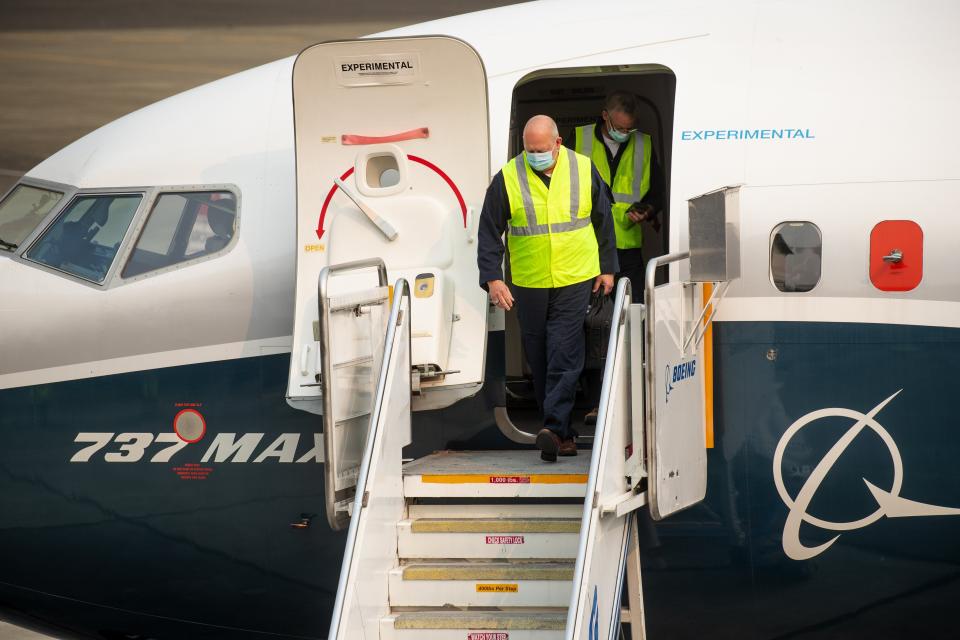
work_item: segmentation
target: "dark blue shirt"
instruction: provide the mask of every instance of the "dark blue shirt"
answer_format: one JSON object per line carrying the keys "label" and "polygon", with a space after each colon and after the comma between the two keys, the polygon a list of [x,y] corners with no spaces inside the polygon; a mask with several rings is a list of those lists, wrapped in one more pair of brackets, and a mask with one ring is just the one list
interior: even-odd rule
{"label": "dark blue shirt", "polygon": [[[477,259],[479,270],[480,287],[487,289],[487,282],[494,280],[504,280],[502,266],[505,249],[503,235],[507,229],[511,215],[508,197],[502,171],[496,174],[486,192],[479,222]],[[592,198],[591,220],[599,250],[600,270],[602,274],[615,274],[619,269],[617,259],[615,234],[611,210],[612,197],[609,189],[596,169],[591,164],[592,178],[591,190]],[[538,172],[533,172],[549,187],[550,177]]]}

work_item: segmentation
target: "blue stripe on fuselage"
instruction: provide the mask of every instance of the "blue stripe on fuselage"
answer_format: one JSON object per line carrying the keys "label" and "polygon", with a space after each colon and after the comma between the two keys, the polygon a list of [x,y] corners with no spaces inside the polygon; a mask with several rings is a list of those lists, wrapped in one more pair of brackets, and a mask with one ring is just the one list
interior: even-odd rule
{"label": "blue stripe on fuselage", "polygon": [[[791,423],[818,409],[840,408],[866,413],[900,389],[904,390],[875,416],[895,442],[903,463],[902,498],[960,508],[960,427],[953,400],[960,392],[960,329],[836,323],[779,323],[741,322],[714,325],[716,447],[708,452],[708,496],[703,504],[653,527],[642,515],[645,596],[648,634],[652,637],[702,637],[706,631],[711,638],[810,638],[953,637],[955,603],[960,596],[960,517],[883,517],[870,525],[848,531],[826,530],[804,521],[799,531],[802,544],[812,547],[840,535],[835,545],[806,561],[791,560],[784,552],[783,538],[788,509],[775,488],[772,462],[775,449]],[[868,427],[845,449],[816,492],[806,513],[830,522],[850,522],[870,515],[879,508],[863,480],[889,491],[894,477],[891,454],[881,437]],[[787,492],[794,499],[819,462],[856,421],[847,417],[829,416],[812,422],[786,443],[781,470]]]}
{"label": "blue stripe on fuselage", "polygon": [[[289,408],[284,399],[289,355],[283,354],[161,369],[0,391],[0,494],[5,498],[0,514],[0,548],[6,550],[0,568],[0,582],[35,591],[156,616],[285,634],[318,637],[325,633],[338,579],[344,537],[329,530],[324,517],[323,464],[282,464],[273,459],[258,463],[202,464],[212,469],[207,480],[183,480],[174,468],[200,462],[212,438],[219,433],[265,433],[258,452],[282,433],[300,434],[299,456],[309,449],[321,418]],[[149,462],[150,457],[168,445],[151,445],[141,461],[107,463],[105,453],[121,451],[121,444],[111,443],[85,463],[67,462],[85,445],[74,443],[77,433],[171,433],[173,417],[185,406],[196,406],[207,422],[207,436],[177,453],[169,463]],[[66,617],[63,601],[56,598],[32,603],[34,618],[48,621]],[[317,514],[308,530],[290,528],[303,514]],[[130,629],[146,635],[149,629]]]}
{"label": "blue stripe on fuselage", "polygon": [[[320,636],[325,632],[342,554],[342,537],[329,531],[323,521],[322,465],[276,462],[215,465],[207,481],[182,481],[169,465],[151,462],[70,464],[77,432],[166,432],[179,405],[199,402],[211,435],[222,432],[308,435],[317,431],[318,418],[289,408],[283,398],[289,356],[281,355],[150,371],[0,392],[0,496],[1,582],[37,590],[19,600],[8,587],[1,588],[7,606],[28,605],[38,619],[77,621],[81,613],[37,596],[38,591],[152,614],[290,635]],[[868,526],[844,532],[834,546],[807,562],[789,559],[782,549],[787,509],[773,485],[772,455],[790,423],[813,411],[830,407],[866,412],[899,389],[904,390],[876,416],[896,444],[904,465],[901,497],[943,506],[960,506],[960,473],[953,401],[960,358],[960,330],[825,323],[720,323],[715,326],[716,448],[708,452],[708,494],[705,503],[655,526],[642,517],[645,609],[650,637],[774,638],[885,637],[950,637],[953,604],[959,596],[960,517],[882,518]],[[889,450],[873,431],[866,430],[843,452],[812,500],[808,513],[831,522],[859,519],[878,508],[862,479],[888,491],[894,473]],[[782,470],[786,490],[794,497],[813,469],[853,421],[836,417],[810,424],[787,444]],[[481,413],[461,402],[432,424],[443,443],[417,433],[417,446],[438,448],[454,437],[451,428]],[[838,534],[804,523],[799,534],[804,545],[814,546]],[[309,530],[288,527],[302,512],[319,514]],[[150,627],[124,629],[144,634]]]}
{"label": "blue stripe on fuselage", "polygon": [[[143,371],[0,391],[0,550],[0,617],[30,610],[31,624],[46,624],[58,636],[66,627],[94,636],[106,627],[129,637],[259,638],[259,634],[325,637],[339,576],[345,535],[331,531],[326,524],[323,465],[312,461],[286,463],[274,455],[256,463],[256,458],[286,433],[299,435],[295,460],[308,457],[322,418],[289,407],[285,399],[289,353]],[[487,358],[488,380],[496,381],[474,397],[442,411],[414,414],[414,443],[404,453],[415,456],[467,442],[471,448],[503,448],[506,442],[493,426],[491,406],[503,403],[503,333],[490,335],[488,345],[497,355]],[[79,433],[125,433],[172,434],[174,416],[186,407],[201,412],[208,426],[204,439],[177,452],[168,464],[149,460],[170,444],[152,442],[138,462],[106,462],[106,453],[121,454],[123,444],[112,441],[83,464],[68,461],[90,443],[75,443]],[[246,462],[202,460],[219,434],[265,434]],[[308,529],[289,527],[312,515]],[[210,474],[182,470],[193,463]]]}

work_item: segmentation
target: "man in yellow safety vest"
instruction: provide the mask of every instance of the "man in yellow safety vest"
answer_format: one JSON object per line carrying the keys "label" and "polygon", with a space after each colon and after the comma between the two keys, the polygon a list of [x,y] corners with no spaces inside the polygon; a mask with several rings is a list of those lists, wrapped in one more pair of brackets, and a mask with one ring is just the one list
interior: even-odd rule
{"label": "man in yellow safety vest", "polygon": [[[490,302],[507,311],[516,303],[525,354],[533,374],[534,387],[544,426],[535,439],[543,460],[553,462],[558,455],[576,455],[575,433],[570,427],[570,415],[584,361],[583,323],[591,292],[602,288],[606,294],[612,290],[617,264],[609,191],[590,159],[563,146],[555,122],[549,116],[539,115],[528,120],[523,132],[524,151],[506,164],[488,186],[480,218],[478,237],[478,263],[481,286],[489,292]],[[505,231],[510,258],[510,287],[505,283],[502,269]]]}
{"label": "man in yellow safety vest", "polygon": [[[606,97],[599,119],[593,123],[577,127],[574,131],[575,149],[578,153],[590,157],[606,184],[611,187],[613,200],[612,209],[620,270],[615,276],[630,278],[635,300],[640,296],[644,285],[643,235],[642,222],[653,222],[656,226],[656,215],[662,207],[660,169],[653,152],[650,135],[637,130],[638,100],[633,94],[623,91],[614,91]],[[588,371],[586,377],[594,407],[599,399],[600,371]],[[597,412],[596,407],[584,418],[587,424],[595,423]]]}

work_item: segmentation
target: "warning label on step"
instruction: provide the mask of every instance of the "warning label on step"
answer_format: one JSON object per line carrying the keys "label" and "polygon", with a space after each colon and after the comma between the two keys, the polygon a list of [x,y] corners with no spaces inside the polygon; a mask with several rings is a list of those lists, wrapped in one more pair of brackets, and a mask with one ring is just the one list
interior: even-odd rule
{"label": "warning label on step", "polygon": [[489,476],[489,484],[531,484],[531,476]]}
{"label": "warning label on step", "polygon": [[467,640],[509,640],[509,634],[502,632],[472,632],[467,634]]}
{"label": "warning label on step", "polygon": [[520,535],[488,535],[486,538],[486,544],[504,545],[513,544],[524,544],[524,536]]}
{"label": "warning label on step", "polygon": [[481,593],[518,593],[518,584],[514,583],[500,584],[486,584],[478,583],[476,586],[476,592]]}

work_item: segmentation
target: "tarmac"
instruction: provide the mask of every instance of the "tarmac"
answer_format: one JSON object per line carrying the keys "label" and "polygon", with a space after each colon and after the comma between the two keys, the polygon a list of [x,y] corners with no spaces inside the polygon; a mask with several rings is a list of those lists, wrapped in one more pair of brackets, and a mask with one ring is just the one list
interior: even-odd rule
{"label": "tarmac", "polygon": [[90,131],[135,110],[172,95],[245,69],[295,54],[307,46],[322,41],[351,38],[417,22],[509,4],[502,0],[406,0],[402,3],[380,0],[352,3],[322,1],[274,0],[268,3],[251,0],[94,0],[82,3],[69,0],[0,0],[0,195],[13,185],[22,175],[45,158]]}
{"label": "tarmac", "polygon": [[50,636],[41,635],[6,623],[0,622],[0,637],[4,640],[42,640],[50,638]]}
{"label": "tarmac", "polygon": [[[376,0],[354,3],[334,3],[329,1],[273,0],[269,3],[252,0],[94,0],[82,3],[69,0],[0,0],[0,195],[6,192],[21,176],[45,158],[89,132],[128,113],[169,96],[254,66],[295,54],[307,46],[322,41],[352,38],[417,22],[510,4],[501,0],[406,0],[399,2]],[[0,640],[40,640],[47,637],[0,622]]]}

